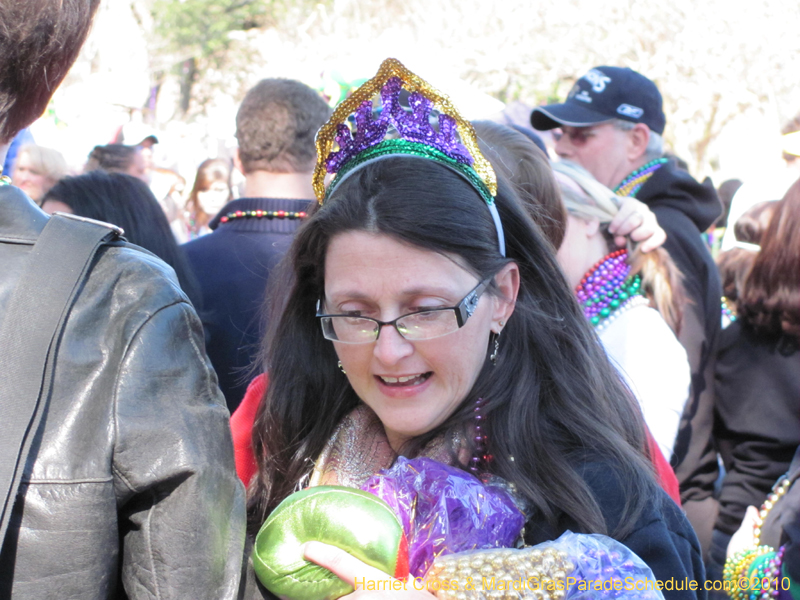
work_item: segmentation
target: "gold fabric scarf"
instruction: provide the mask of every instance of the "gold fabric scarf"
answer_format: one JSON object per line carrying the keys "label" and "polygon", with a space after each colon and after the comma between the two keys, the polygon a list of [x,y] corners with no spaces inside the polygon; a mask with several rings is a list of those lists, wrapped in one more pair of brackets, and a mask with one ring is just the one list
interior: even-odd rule
{"label": "gold fabric scarf", "polygon": [[[377,415],[366,405],[362,403],[344,418],[334,432],[316,462],[309,481],[309,487],[324,485],[337,485],[355,488],[360,488],[371,477],[381,470],[391,467],[397,457],[388,440],[383,425]],[[420,455],[452,466],[455,461],[455,448],[462,449],[465,441],[463,435],[455,432],[438,436],[425,446]],[[462,456],[467,451],[459,450],[459,459],[463,460],[469,457]]]}

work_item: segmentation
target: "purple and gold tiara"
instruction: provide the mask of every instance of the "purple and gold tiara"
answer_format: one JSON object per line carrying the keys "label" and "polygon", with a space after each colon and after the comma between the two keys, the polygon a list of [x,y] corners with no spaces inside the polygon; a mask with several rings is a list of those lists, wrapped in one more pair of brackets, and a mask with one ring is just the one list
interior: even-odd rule
{"label": "purple and gold tiara", "polygon": [[[375,76],[360,87],[348,98],[338,105],[331,118],[318,132],[316,142],[318,161],[314,171],[312,183],[318,201],[321,205],[333,189],[357,167],[387,155],[413,155],[435,160],[455,170],[470,181],[489,206],[493,209],[497,186],[495,171],[480,151],[472,125],[460,115],[448,98],[403,66],[398,60],[390,58],[384,61]],[[408,112],[400,103],[400,95],[403,88],[410,92]],[[438,129],[431,124],[431,111],[438,110]],[[336,175],[326,191],[324,183],[327,172]],[[376,114],[373,98],[380,94],[381,110]],[[354,119],[354,130],[348,124],[348,118],[352,115]]]}

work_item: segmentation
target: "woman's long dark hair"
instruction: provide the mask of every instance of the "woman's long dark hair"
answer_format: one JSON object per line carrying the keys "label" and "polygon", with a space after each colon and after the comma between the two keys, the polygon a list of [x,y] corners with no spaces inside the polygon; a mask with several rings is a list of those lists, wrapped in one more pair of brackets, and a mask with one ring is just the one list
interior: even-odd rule
{"label": "woman's long dark hair", "polygon": [[187,294],[197,310],[201,310],[201,294],[182,249],[178,246],[165,215],[152,192],[143,181],[126,174],[97,170],[77,176],[64,178],[48,191],[42,201],[57,200],[68,205],[76,215],[111,223],[123,228],[127,240],[148,250],[169,264],[175,271],[182,289]]}
{"label": "woman's long dark hair", "polygon": [[737,308],[739,317],[747,324],[763,335],[779,336],[785,334],[800,341],[800,179],[791,186],[782,200],[776,204],[768,226],[760,239],[761,249],[756,255],[739,297]]}
{"label": "woman's long dark hair", "polygon": [[[413,440],[403,452],[411,457],[429,440],[446,430],[470,427],[475,399],[484,397],[489,451],[494,457],[488,470],[511,482],[539,510],[539,518],[554,527],[566,514],[586,531],[625,536],[653,495],[656,485],[646,456],[644,427],[637,403],[619,380],[563,278],[551,246],[504,181],[500,181],[497,203],[506,236],[507,258],[500,256],[496,232],[487,206],[467,181],[434,161],[409,157],[391,157],[361,168],[346,179],[300,229],[285,260],[284,289],[265,344],[265,368],[270,378],[268,390],[255,418],[253,445],[259,469],[249,489],[248,511],[251,531],[256,531],[276,505],[294,491],[310,470],[340,420],[360,402],[338,366],[333,344],[324,339],[315,315],[315,304],[324,294],[324,268],[327,249],[333,236],[352,231],[376,232],[426,250],[460,258],[478,280],[487,279],[512,260],[519,265],[521,284],[515,310],[502,333],[496,367],[487,360],[475,384],[456,412],[435,430]],[[580,473],[580,463],[600,462],[614,470],[628,493],[622,519],[609,532],[597,502]]]}

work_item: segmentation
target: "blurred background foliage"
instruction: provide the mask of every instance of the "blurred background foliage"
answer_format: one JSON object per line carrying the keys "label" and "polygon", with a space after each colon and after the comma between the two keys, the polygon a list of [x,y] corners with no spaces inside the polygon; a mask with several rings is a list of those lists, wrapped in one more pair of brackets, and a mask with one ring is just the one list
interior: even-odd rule
{"label": "blurred background foliage", "polygon": [[[563,99],[575,79],[592,67],[603,64],[629,66],[655,80],[663,93],[668,122],[665,137],[671,148],[685,159],[697,176],[756,167],[757,159],[726,157],[732,141],[759,147],[776,137],[781,124],[800,111],[800,4],[795,0],[752,0],[746,4],[720,0],[538,0],[324,0],[103,0],[91,37],[66,87],[80,85],[102,77],[92,101],[111,105],[158,128],[192,128],[208,139],[231,134],[236,107],[248,88],[264,76],[294,77],[322,90],[330,73],[353,80],[371,76],[382,59],[393,54],[446,90],[455,77],[475,90],[509,104],[521,102],[529,106]],[[56,112],[63,122],[75,122],[78,117],[56,104]]]}

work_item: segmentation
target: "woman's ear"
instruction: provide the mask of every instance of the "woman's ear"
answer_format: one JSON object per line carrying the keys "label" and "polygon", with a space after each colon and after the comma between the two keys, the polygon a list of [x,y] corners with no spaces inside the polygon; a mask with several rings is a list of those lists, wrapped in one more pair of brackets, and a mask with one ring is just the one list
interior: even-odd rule
{"label": "woman's ear", "polygon": [[519,268],[516,263],[512,262],[506,265],[495,275],[494,279],[499,291],[499,296],[493,296],[493,305],[492,324],[491,328],[494,333],[500,333],[504,327],[514,310],[519,289],[520,283],[520,277]]}
{"label": "woman's ear", "polygon": [[598,233],[600,228],[600,224],[599,219],[593,217],[583,220],[586,236],[588,238],[594,237]]}

